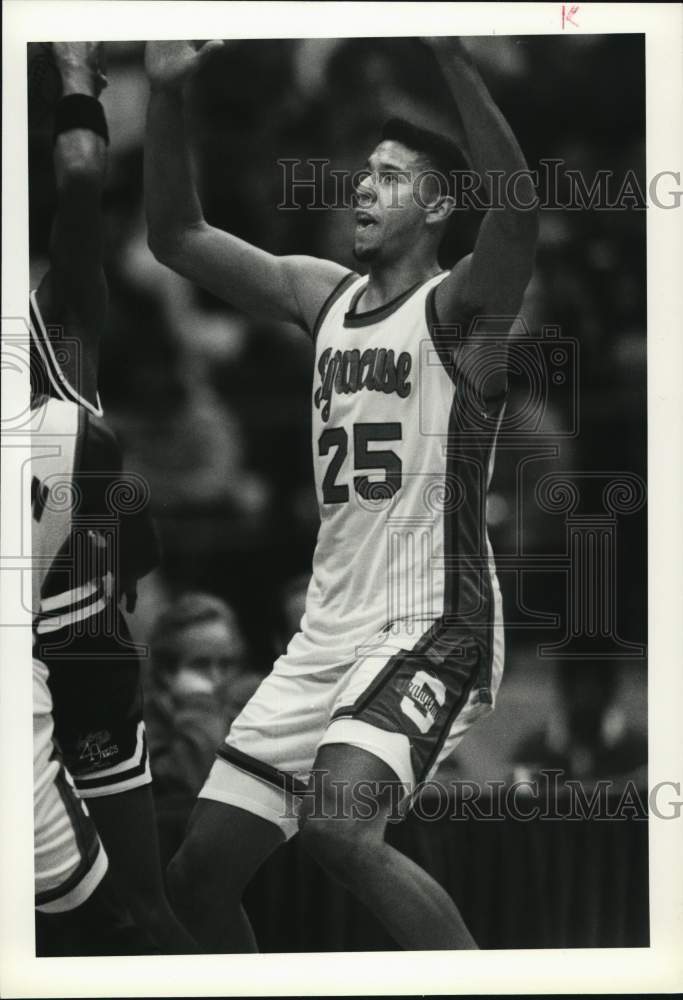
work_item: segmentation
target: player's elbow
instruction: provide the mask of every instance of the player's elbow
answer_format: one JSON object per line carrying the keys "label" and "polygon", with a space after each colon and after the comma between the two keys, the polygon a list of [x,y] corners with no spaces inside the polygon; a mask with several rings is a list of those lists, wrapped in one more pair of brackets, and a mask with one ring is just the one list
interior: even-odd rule
{"label": "player's elbow", "polygon": [[149,221],[147,240],[148,246],[155,259],[166,266],[176,270],[181,263],[185,252],[186,242],[186,234],[184,229],[176,227],[172,228],[162,227]]}
{"label": "player's elbow", "polygon": [[157,261],[167,266],[172,267],[178,256],[181,242],[178,234],[172,231],[163,230],[150,226],[148,229],[148,247]]}
{"label": "player's elbow", "polygon": [[163,264],[167,263],[172,250],[172,244],[167,235],[150,226],[148,227],[147,240],[148,248],[157,261]]}

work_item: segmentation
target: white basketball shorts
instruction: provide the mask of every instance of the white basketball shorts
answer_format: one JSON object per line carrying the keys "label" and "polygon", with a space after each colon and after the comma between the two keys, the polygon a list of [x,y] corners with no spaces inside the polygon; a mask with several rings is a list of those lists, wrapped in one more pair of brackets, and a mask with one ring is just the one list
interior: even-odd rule
{"label": "white basketball shorts", "polygon": [[503,672],[504,648],[502,614],[495,614],[495,624],[467,627],[444,620],[395,623],[372,636],[355,659],[325,663],[321,649],[303,632],[298,633],[232,725],[199,797],[236,806],[277,824],[287,838],[298,831],[297,806],[320,747],[332,743],[350,745],[369,752],[388,765],[409,794],[434,774],[441,762],[451,754],[472,724],[492,711]]}

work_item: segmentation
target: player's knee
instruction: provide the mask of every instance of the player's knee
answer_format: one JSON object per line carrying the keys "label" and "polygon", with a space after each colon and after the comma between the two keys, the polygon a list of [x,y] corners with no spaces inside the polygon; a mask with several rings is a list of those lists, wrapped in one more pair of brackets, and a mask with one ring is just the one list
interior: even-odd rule
{"label": "player's knee", "polygon": [[223,899],[241,896],[242,886],[236,878],[231,877],[233,870],[221,873],[221,877],[217,879],[215,869],[212,865],[212,853],[199,839],[190,836],[184,843],[167,868],[166,875],[167,892],[172,907],[180,913],[195,909],[210,906],[217,894]]}
{"label": "player's knee", "polygon": [[166,872],[166,881],[168,897],[172,907],[180,914],[208,904],[212,893],[212,883],[215,878],[215,871],[212,878],[209,858],[206,851],[191,837],[183,845],[171,861]]}
{"label": "player's knee", "polygon": [[300,836],[302,844],[307,851],[327,868],[335,868],[350,864],[357,849],[352,831],[348,829],[347,821],[338,819],[325,820],[307,818],[300,825]]}
{"label": "player's knee", "polygon": [[302,821],[300,829],[301,841],[306,850],[321,864],[343,879],[357,870],[366,852],[373,849],[382,838],[382,833],[375,825],[356,820],[335,818],[324,819],[308,817]]}
{"label": "player's knee", "polygon": [[149,931],[153,931],[157,928],[165,926],[171,914],[169,901],[161,890],[139,891],[131,892],[126,899],[131,915],[136,925]]}

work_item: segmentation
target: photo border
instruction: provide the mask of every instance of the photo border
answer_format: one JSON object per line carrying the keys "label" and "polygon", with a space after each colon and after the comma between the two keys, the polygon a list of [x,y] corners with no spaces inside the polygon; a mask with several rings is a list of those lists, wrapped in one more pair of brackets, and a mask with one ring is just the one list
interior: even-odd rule
{"label": "photo border", "polygon": [[[290,954],[37,959],[34,954],[31,706],[30,659],[30,620],[26,612],[26,627],[0,629],[0,802],[0,993],[3,997],[306,995],[590,993],[672,992],[683,987],[683,855],[682,820],[650,820],[650,948],[462,952]],[[11,317],[26,317],[29,291],[26,42],[67,39],[358,37],[430,35],[522,35],[643,32],[646,38],[647,179],[662,170],[680,170],[683,145],[683,100],[671,88],[683,77],[683,8],[674,4],[582,4],[563,29],[561,3],[190,3],[36,0],[5,0],[3,18],[3,337]],[[683,589],[681,382],[683,344],[681,339],[683,240],[680,210],[649,209],[647,220],[648,316],[648,552],[650,665],[648,675],[649,782],[681,781],[680,726],[683,686],[680,597]],[[22,450],[2,445],[1,552],[11,552],[22,514],[19,496],[9,489]],[[18,574],[3,558],[0,588],[2,607],[15,600]],[[17,411],[17,393],[29,394],[3,373],[2,417]]]}

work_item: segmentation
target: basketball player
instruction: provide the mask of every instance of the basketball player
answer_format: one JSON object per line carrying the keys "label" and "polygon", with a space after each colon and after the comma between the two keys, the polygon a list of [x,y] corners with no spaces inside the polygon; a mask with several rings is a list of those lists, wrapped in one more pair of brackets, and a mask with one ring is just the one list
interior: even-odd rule
{"label": "basketball player", "polygon": [[[144,730],[139,665],[118,604],[122,592],[132,602],[136,581],[156,563],[156,552],[150,525],[139,512],[128,514],[116,509],[116,491],[127,486],[118,443],[102,419],[97,390],[98,346],[106,311],[106,284],[102,266],[102,228],[101,197],[106,167],[107,123],[98,97],[104,82],[97,43],[54,43],[52,50],[62,83],[62,95],[54,109],[54,162],[58,200],[50,240],[50,267],[30,301],[33,432],[32,487],[34,581],[34,700],[36,824],[36,906],[41,913],[68,912],[82,906],[105,871],[107,854],[116,887],[138,925],[147,932],[156,950],[192,953],[196,946],[170,909],[163,889]],[[118,535],[109,538],[106,529],[115,520]]]}
{"label": "basketball player", "polygon": [[[453,190],[439,180],[464,162],[449,140],[398,120],[387,123],[356,194],[354,253],[369,271],[365,278],[328,260],[270,255],[206,223],[192,180],[183,117],[184,85],[220,42],[209,42],[197,50],[186,42],[152,42],[147,47],[146,64],[151,86],[146,149],[146,196],[150,247],[161,261],[249,314],[296,323],[314,339],[313,450],[321,523],[301,628],[231,728],[197,803],[187,836],[168,873],[179,911],[203,947],[217,951],[253,950],[255,941],[240,902],[243,888],[265,858],[298,829],[312,856],[371,908],[403,949],[449,949],[477,947],[451,898],[432,878],[383,839],[394,788],[410,794],[452,751],[469,727],[492,709],[502,675],[503,649],[501,601],[485,522],[485,501],[495,439],[505,403],[507,385],[504,339],[531,275],[537,231],[534,190],[528,173],[521,173],[516,192],[525,212],[510,204],[485,214],[473,251],[446,272],[438,264],[437,251],[455,204]],[[458,40],[432,42],[459,110],[473,168],[506,176],[527,170],[523,154],[506,122]],[[474,317],[494,317],[487,336],[469,334]]]}

